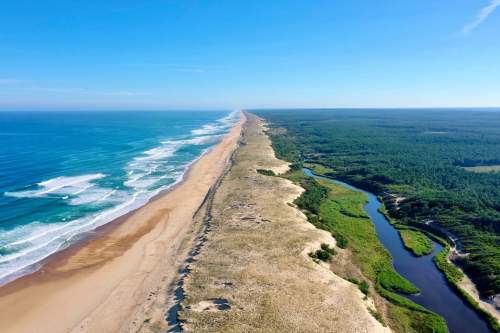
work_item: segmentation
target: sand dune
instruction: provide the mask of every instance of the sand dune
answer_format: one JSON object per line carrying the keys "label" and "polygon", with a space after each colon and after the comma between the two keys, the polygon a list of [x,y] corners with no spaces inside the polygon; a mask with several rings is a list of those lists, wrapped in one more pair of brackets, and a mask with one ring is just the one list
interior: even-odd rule
{"label": "sand dune", "polygon": [[191,272],[185,279],[186,298],[181,316],[186,321],[183,326],[186,332],[288,332],[340,332],[390,332],[389,328],[382,326],[367,310],[374,307],[371,297],[366,299],[356,286],[334,274],[326,264],[320,265],[313,262],[307,253],[325,243],[335,246],[335,241],[329,233],[316,229],[299,210],[291,206],[292,201],[299,196],[304,189],[283,178],[266,176],[256,173],[256,169],[271,169],[278,173],[288,169],[288,164],[276,158],[264,130],[264,124],[255,116],[249,115],[242,138],[242,144],[235,153],[233,166],[218,188],[211,204],[211,218],[210,231],[201,252],[190,266]]}

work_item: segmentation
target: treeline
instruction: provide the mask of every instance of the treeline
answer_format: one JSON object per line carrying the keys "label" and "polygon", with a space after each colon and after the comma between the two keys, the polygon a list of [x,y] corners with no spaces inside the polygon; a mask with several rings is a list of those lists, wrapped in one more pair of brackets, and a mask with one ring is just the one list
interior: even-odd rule
{"label": "treeline", "polygon": [[459,245],[470,255],[461,259],[460,265],[469,273],[483,295],[488,296],[500,293],[500,173],[482,173],[468,172],[464,167],[500,164],[500,113],[475,111],[409,110],[285,110],[281,111],[261,111],[255,112],[270,121],[274,149],[279,157],[297,163],[308,161],[324,165],[334,170],[330,176],[341,179],[381,195],[391,193],[401,198],[397,203],[389,197],[386,202],[390,215],[403,223],[429,228],[436,226],[448,231],[459,238]]}

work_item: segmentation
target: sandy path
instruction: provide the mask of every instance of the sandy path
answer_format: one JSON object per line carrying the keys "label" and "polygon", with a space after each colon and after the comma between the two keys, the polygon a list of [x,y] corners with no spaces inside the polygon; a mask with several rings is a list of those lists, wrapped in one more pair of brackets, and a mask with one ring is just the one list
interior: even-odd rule
{"label": "sandy path", "polygon": [[73,250],[67,255],[49,262],[42,271],[20,279],[0,289],[0,332],[38,332],[117,332],[152,331],[166,326],[164,316],[167,309],[166,291],[169,284],[177,274],[177,269],[182,258],[179,254],[193,230],[192,216],[202,203],[207,192],[222,173],[232,153],[237,146],[244,117],[221,142],[192,166],[184,182],[168,193],[149,203],[129,216],[115,228],[85,245]]}

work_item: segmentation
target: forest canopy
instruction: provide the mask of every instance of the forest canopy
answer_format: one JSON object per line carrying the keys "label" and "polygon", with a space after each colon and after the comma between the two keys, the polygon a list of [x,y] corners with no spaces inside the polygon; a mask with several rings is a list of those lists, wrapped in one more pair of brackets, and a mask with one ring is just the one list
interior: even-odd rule
{"label": "forest canopy", "polygon": [[253,112],[270,121],[270,132],[274,149],[279,157],[300,165],[304,161],[312,162],[323,165],[333,170],[329,176],[347,181],[384,197],[386,205],[391,216],[406,224],[428,228],[432,226],[451,233],[459,239],[458,245],[467,255],[459,262],[475,282],[483,295],[488,296],[500,293],[500,172],[496,170],[500,164],[500,113],[476,110],[432,110],[426,109],[400,110],[336,109],[332,110],[261,110]]}

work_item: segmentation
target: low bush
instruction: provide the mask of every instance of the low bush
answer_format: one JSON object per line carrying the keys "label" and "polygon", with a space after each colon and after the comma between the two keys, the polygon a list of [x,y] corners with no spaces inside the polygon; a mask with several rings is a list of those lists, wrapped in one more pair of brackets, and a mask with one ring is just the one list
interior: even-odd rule
{"label": "low bush", "polygon": [[358,286],[360,291],[364,294],[367,295],[368,295],[369,291],[369,284],[365,281],[364,280],[360,282]]}
{"label": "low bush", "polygon": [[348,239],[343,235],[339,233],[335,233],[334,236],[334,237],[336,240],[337,246],[342,249],[346,249],[348,245]]}
{"label": "low bush", "polygon": [[260,174],[262,174],[268,176],[274,176],[277,175],[273,172],[275,171],[264,169],[257,169],[256,171]]}
{"label": "low bush", "polygon": [[314,252],[310,252],[309,255],[311,258],[319,260],[326,262],[330,261],[332,255],[335,255],[335,250],[332,248],[327,244],[323,243],[322,245],[321,243],[321,249],[319,249]]}

